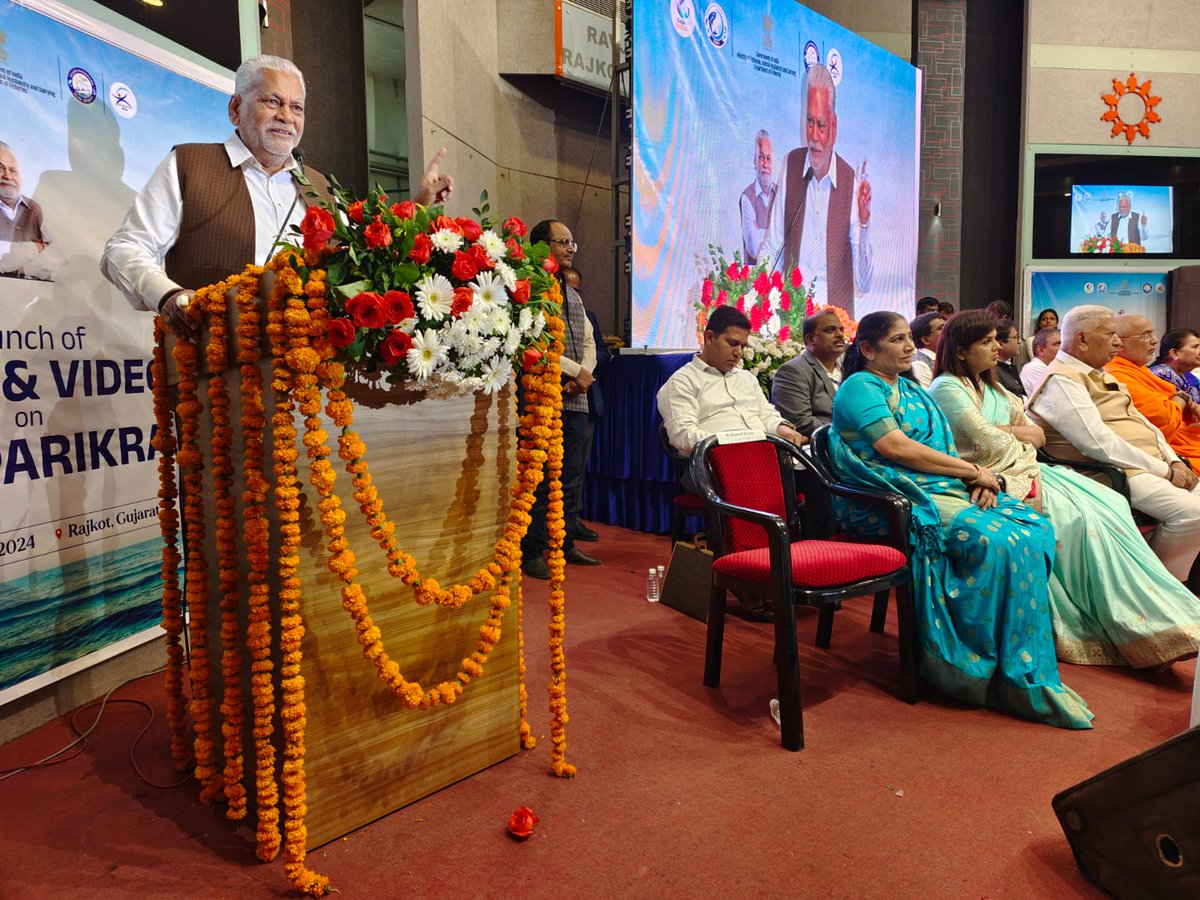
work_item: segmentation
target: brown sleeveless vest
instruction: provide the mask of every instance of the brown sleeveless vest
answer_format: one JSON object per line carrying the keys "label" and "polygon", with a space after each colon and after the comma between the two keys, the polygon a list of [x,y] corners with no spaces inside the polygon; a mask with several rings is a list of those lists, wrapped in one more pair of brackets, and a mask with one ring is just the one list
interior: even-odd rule
{"label": "brown sleeveless vest", "polygon": [[[1087,461],[1089,458],[1080,453],[1071,443],[1033,411],[1032,406],[1053,375],[1061,375],[1081,385],[1096,406],[1103,422],[1118,436],[1148,455],[1166,461],[1160,449],[1156,432],[1136,411],[1131,397],[1122,384],[1105,371],[1099,374],[1080,372],[1062,365],[1057,357],[1049,365],[1036,389],[1027,402],[1029,418],[1042,427],[1046,435],[1046,451],[1056,458],[1072,461]],[[1124,470],[1127,476],[1142,474],[1146,470],[1132,468]]]}
{"label": "brown sleeveless vest", "polygon": [[[218,282],[240,271],[248,264],[263,262],[255,259],[255,225],[253,208],[241,169],[231,166],[224,144],[182,144],[175,147],[179,183],[183,200],[179,234],[165,258],[165,270],[170,278],[185,288],[196,289]],[[318,193],[320,198],[300,197],[307,206],[329,197],[329,184],[320,174],[305,166],[304,173]]]}
{"label": "brown sleeveless vest", "polygon": [[[769,224],[770,206],[762,201],[759,195],[757,179],[744,189],[742,196],[747,199],[755,215],[755,224],[757,228],[765,230]],[[744,261],[752,265],[757,264],[757,247],[753,249],[743,245]],[[771,198],[772,206],[776,190],[772,185]]]}
{"label": "brown sleeveless vest", "polygon": [[6,215],[0,214],[0,241],[16,242],[25,243],[43,240],[42,233],[43,214],[41,206],[28,198],[22,197],[23,203],[20,207],[14,219],[10,221]]}
{"label": "brown sleeveless vest", "polygon": [[[1131,211],[1128,220],[1127,234],[1122,240],[1139,245],[1142,243],[1139,229],[1140,214]],[[1114,237],[1118,237],[1117,232],[1119,225],[1119,220],[1115,214],[1111,221],[1110,236]]]}
{"label": "brown sleeveless vest", "polygon": [[[837,167],[837,188],[831,189],[828,205],[826,244],[827,252],[826,266],[827,302],[842,307],[853,318],[854,314],[853,260],[848,237],[855,179],[853,168],[835,153],[834,163]],[[798,264],[805,214],[807,194],[807,148],[796,148],[789,152],[787,159],[787,183],[784,209],[783,268],[788,272]],[[809,273],[803,273],[807,281]]]}

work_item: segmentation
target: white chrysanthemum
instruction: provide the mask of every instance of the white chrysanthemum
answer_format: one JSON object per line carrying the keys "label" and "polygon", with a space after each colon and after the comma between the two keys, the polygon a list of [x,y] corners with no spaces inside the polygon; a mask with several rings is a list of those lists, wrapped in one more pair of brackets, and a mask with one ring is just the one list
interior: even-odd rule
{"label": "white chrysanthemum", "polygon": [[484,358],[494,356],[499,350],[501,342],[499,338],[495,337],[490,337],[483,342],[479,355]]}
{"label": "white chrysanthemum", "polygon": [[462,356],[459,359],[458,368],[463,372],[472,373],[481,366],[483,361],[481,356],[476,353]]}
{"label": "white chrysanthemum", "polygon": [[490,332],[492,319],[491,307],[477,303],[473,303],[470,309],[464,314],[460,320],[467,329],[475,334]]}
{"label": "white chrysanthemum", "polygon": [[506,289],[510,291],[515,290],[517,281],[515,271],[506,262],[497,262],[494,271],[496,275],[500,278]]}
{"label": "white chrysanthemum", "polygon": [[759,302],[760,296],[754,288],[750,288],[744,296],[744,309],[748,312]]}
{"label": "white chrysanthemum", "polygon": [[477,242],[494,262],[499,262],[505,258],[507,248],[504,240],[491,229],[482,232],[480,237]]}
{"label": "white chrysanthemum", "polygon": [[482,382],[483,390],[490,395],[496,393],[508,383],[512,375],[512,366],[508,359],[500,357],[494,357],[485,363],[482,375]]}
{"label": "white chrysanthemum", "polygon": [[461,341],[458,350],[465,357],[479,354],[483,345],[483,340],[477,331],[473,330],[468,330]]}
{"label": "white chrysanthemum", "polygon": [[450,281],[439,273],[422,278],[416,285],[416,297],[419,310],[424,317],[432,321],[439,322],[451,313],[453,298],[453,287]]}
{"label": "white chrysanthemum", "polygon": [[776,287],[772,287],[767,297],[768,308],[770,312],[775,313],[779,310],[782,297],[781,291]]}
{"label": "white chrysanthemum", "polygon": [[533,318],[532,330],[530,333],[533,338],[539,337],[542,333],[546,325],[546,319],[543,312],[539,310]]}
{"label": "white chrysanthemum", "polygon": [[431,241],[435,249],[449,253],[453,253],[462,247],[463,243],[463,239],[461,235],[449,229],[440,229],[431,235]]}
{"label": "white chrysanthemum", "polygon": [[533,314],[527,307],[523,307],[519,314],[517,327],[521,333],[528,334],[532,328],[533,322]]}
{"label": "white chrysanthemum", "polygon": [[446,348],[437,332],[431,328],[416,333],[413,337],[413,346],[408,350],[406,359],[409,371],[418,379],[427,378],[434,372],[435,368],[446,361],[448,356]]}
{"label": "white chrysanthemum", "polygon": [[511,316],[507,307],[498,307],[493,310],[491,318],[492,330],[495,334],[502,337],[506,335],[511,326]]}
{"label": "white chrysanthemum", "polygon": [[520,344],[522,339],[522,334],[518,328],[511,328],[508,333],[502,346],[502,353],[507,357],[511,358],[516,351]]}
{"label": "white chrysanthemum", "polygon": [[484,271],[477,274],[475,281],[472,285],[476,302],[491,305],[507,302],[507,295],[503,280],[493,272]]}

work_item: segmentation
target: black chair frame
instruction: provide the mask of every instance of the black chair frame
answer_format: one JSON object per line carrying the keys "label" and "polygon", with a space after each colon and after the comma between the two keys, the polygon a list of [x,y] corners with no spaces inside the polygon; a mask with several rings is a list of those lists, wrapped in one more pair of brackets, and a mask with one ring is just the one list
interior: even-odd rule
{"label": "black chair frame", "polygon": [[[772,576],[765,589],[774,611],[774,640],[781,723],[781,742],[785,749],[799,751],[804,744],[795,604],[815,606],[823,617],[828,612],[831,629],[833,606],[841,601],[870,594],[877,598],[871,624],[883,626],[879,612],[881,596],[885,613],[889,590],[896,589],[900,636],[901,698],[915,704],[921,691],[916,613],[911,588],[911,565],[881,577],[865,579],[830,587],[806,588],[793,585],[790,546],[799,536],[797,521],[793,464],[798,463],[816,472],[831,493],[876,506],[886,515],[896,541],[886,541],[908,557],[907,525],[911,507],[905,497],[834,482],[793,444],[777,436],[763,435],[774,447],[781,477],[787,518],[726,502],[716,492],[709,471],[707,455],[718,442],[718,435],[706,437],[692,450],[691,477],[704,496],[714,523],[734,518],[760,525],[765,533]],[[707,687],[720,686],[727,590],[763,593],[764,584],[714,573],[711,585],[704,680]],[[716,559],[725,554],[724,527],[718,527],[708,538]]]}

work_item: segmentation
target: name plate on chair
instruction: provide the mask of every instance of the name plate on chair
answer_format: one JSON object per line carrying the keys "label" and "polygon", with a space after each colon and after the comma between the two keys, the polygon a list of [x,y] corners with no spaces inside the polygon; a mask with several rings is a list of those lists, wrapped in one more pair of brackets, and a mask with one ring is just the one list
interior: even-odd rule
{"label": "name plate on chair", "polygon": [[732,444],[762,440],[765,435],[763,431],[750,429],[740,429],[716,432],[717,444]]}

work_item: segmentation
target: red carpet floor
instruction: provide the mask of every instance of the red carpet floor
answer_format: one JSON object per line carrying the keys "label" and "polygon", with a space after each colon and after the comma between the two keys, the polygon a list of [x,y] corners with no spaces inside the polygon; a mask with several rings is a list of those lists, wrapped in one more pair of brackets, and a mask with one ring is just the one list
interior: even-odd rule
{"label": "red carpet floor", "polygon": [[[365,897],[1101,897],[1078,872],[1049,805],[1054,793],[1181,732],[1187,721],[1193,662],[1159,675],[1135,675],[1126,670],[1066,666],[1064,679],[1084,695],[1098,716],[1091,732],[1062,731],[931,697],[912,707],[898,700],[894,612],[884,636],[868,632],[869,600],[854,601],[838,614],[831,651],[814,648],[815,615],[802,613],[801,630],[807,748],[797,755],[783,750],[767,709],[773,690],[770,625],[730,620],[723,685],[715,691],[702,686],[704,627],[677,612],[642,600],[647,565],[666,561],[667,540],[600,526],[602,541],[587,548],[606,561],[599,569],[568,569],[569,756],[581,773],[571,782],[547,774],[545,743],[313,852],[308,859],[344,896]],[[256,862],[251,845],[216,812],[198,804],[194,783],[168,791],[150,787],[135,774],[127,753],[147,714],[133,705],[111,706],[82,756],[0,782],[0,898],[288,896],[281,865]],[[113,696],[148,699],[160,715],[137,751],[142,770],[154,781],[172,781],[158,676],[128,685]],[[36,760],[72,737],[63,720],[0,747],[0,769]],[[544,649],[531,639],[531,708],[535,732],[545,732]],[[530,805],[542,820],[531,840],[517,844],[504,831],[509,814],[519,805]],[[546,595],[540,583],[526,590],[530,603]]]}

